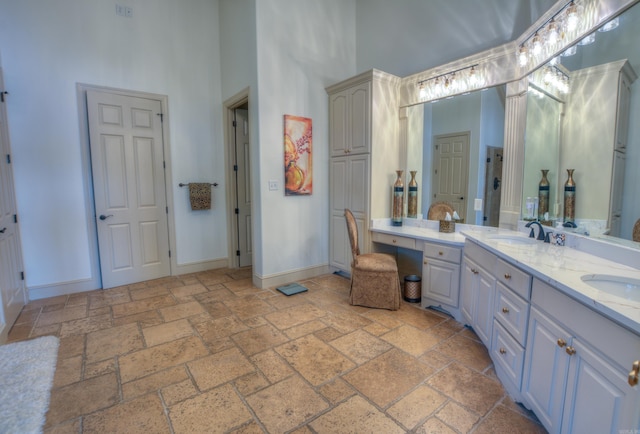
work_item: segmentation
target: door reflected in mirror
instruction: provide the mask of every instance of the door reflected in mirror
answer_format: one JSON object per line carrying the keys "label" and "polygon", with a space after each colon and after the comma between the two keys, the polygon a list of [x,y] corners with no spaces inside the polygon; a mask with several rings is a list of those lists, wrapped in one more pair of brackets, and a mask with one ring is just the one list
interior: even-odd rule
{"label": "door reflected in mirror", "polygon": [[[426,219],[431,204],[439,202],[449,202],[463,221],[470,224],[498,226],[502,180],[502,151],[504,139],[505,85],[437,101],[408,107],[407,170],[417,170],[419,175],[415,178],[419,181],[420,212]],[[482,201],[481,211],[476,211],[478,198]]]}

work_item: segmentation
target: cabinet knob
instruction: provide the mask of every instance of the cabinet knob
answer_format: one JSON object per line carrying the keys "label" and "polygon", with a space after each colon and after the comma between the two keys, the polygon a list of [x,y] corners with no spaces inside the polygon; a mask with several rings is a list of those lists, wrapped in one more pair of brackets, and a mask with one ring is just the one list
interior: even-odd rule
{"label": "cabinet knob", "polygon": [[478,270],[474,269],[471,269],[471,272],[474,274],[478,274]]}
{"label": "cabinet knob", "polygon": [[503,355],[507,353],[507,350],[504,348],[500,348],[499,350],[500,354],[504,354]]}
{"label": "cabinet knob", "polygon": [[508,314],[509,312],[509,308],[507,307],[503,307],[502,310],[503,313]]}
{"label": "cabinet knob", "polygon": [[575,354],[576,352],[575,348],[571,346],[567,346],[565,350],[568,355],[571,356]]}
{"label": "cabinet knob", "polygon": [[428,263],[427,259],[426,261],[425,259],[423,262],[424,265],[427,265]]}
{"label": "cabinet knob", "polygon": [[636,360],[632,365],[632,369],[629,373],[628,380],[629,385],[633,387],[637,385],[639,381],[640,367],[640,360]]}
{"label": "cabinet knob", "polygon": [[439,251],[438,255],[439,253],[439,256],[443,256],[441,255],[445,254],[441,251]]}
{"label": "cabinet knob", "polygon": [[560,338],[558,338],[557,343],[558,346],[562,348],[563,347],[566,345],[566,341],[564,339]]}
{"label": "cabinet knob", "polygon": [[508,273],[505,273],[504,276],[505,279],[510,279],[511,277],[512,276]]}

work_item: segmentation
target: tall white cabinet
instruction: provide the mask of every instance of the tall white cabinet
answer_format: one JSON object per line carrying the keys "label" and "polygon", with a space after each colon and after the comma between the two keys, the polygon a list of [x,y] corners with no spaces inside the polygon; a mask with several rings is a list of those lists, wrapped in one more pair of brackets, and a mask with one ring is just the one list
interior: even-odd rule
{"label": "tall white cabinet", "polygon": [[371,240],[369,229],[371,219],[391,217],[391,192],[396,177],[395,170],[400,168],[400,152],[398,147],[399,125],[399,91],[400,81],[398,77],[374,69],[326,88],[329,98],[330,192],[330,266],[336,270],[350,271],[351,253],[344,214],[345,207],[352,211],[358,225],[360,251],[365,254],[371,250]]}

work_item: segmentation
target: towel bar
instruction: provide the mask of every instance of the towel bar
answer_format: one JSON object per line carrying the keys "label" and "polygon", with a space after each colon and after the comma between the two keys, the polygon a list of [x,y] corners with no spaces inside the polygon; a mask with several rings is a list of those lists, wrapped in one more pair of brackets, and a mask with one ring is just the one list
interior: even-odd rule
{"label": "towel bar", "polygon": [[[189,186],[190,183],[179,183],[178,186],[180,187]],[[210,185],[214,186],[212,187],[217,187],[218,185],[218,183],[211,183]]]}

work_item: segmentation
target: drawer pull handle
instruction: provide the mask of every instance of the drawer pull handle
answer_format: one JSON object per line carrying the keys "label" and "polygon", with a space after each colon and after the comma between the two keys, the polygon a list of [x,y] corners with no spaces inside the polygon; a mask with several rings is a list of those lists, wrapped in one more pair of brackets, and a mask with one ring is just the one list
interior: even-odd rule
{"label": "drawer pull handle", "polygon": [[502,310],[503,313],[508,314],[509,312],[509,308],[507,307],[503,307]]}
{"label": "drawer pull handle", "polygon": [[571,346],[567,346],[565,350],[568,355],[571,356],[575,354],[576,352],[575,348]]}
{"label": "drawer pull handle", "polygon": [[397,242],[396,239],[393,239],[392,242],[395,243]]}
{"label": "drawer pull handle", "polygon": [[562,348],[563,347],[566,345],[566,341],[564,339],[560,338],[557,341],[557,345]]}
{"label": "drawer pull handle", "polygon": [[444,253],[441,251],[439,251],[438,255],[439,254],[441,257]]}
{"label": "drawer pull handle", "polygon": [[507,350],[504,348],[500,348],[499,350],[500,354],[504,354],[503,355],[507,353]]}
{"label": "drawer pull handle", "polygon": [[628,380],[629,385],[633,387],[637,385],[639,381],[640,367],[640,360],[637,360],[633,363],[631,372],[629,373]]}
{"label": "drawer pull handle", "polygon": [[479,273],[478,270],[474,269],[471,269],[471,271],[473,274],[477,274]]}
{"label": "drawer pull handle", "polygon": [[505,279],[510,279],[511,277],[512,276],[508,273],[505,273],[504,276]]}

